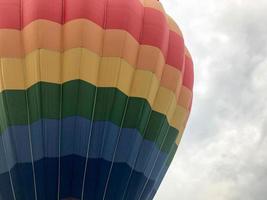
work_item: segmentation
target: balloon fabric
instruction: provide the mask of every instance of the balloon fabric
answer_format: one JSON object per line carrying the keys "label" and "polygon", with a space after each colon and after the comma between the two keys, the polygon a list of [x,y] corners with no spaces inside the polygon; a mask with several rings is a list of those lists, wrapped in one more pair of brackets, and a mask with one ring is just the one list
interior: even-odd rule
{"label": "balloon fabric", "polygon": [[170,165],[183,134],[191,109],[193,94],[193,64],[191,56],[185,46],[181,31],[172,19],[167,15],[159,1],[155,0],[0,0],[0,153],[0,200],[81,200],[152,200]]}

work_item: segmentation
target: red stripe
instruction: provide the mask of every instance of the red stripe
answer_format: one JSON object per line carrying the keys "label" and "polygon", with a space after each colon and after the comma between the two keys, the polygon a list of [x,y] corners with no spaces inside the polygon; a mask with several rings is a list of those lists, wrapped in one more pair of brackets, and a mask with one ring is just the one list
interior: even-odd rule
{"label": "red stripe", "polygon": [[191,58],[187,56],[185,56],[185,68],[183,80],[183,85],[191,90],[193,90],[194,79],[193,62]]}
{"label": "red stripe", "polygon": [[0,0],[0,28],[11,28],[20,29],[20,0]]}
{"label": "red stripe", "polygon": [[140,34],[142,30],[143,26],[143,22],[144,10],[143,6],[141,5],[139,1],[116,0],[115,0],[109,2],[107,14],[107,21],[106,28],[109,29],[121,29],[125,30],[131,34],[137,41],[140,41]]}
{"label": "red stripe", "polygon": [[[65,0],[64,3],[65,8],[64,13],[66,22],[74,19],[81,18],[89,19],[103,28],[124,30],[130,33],[139,43],[157,47],[161,50],[166,59],[167,64],[179,69],[182,67],[184,46],[181,36],[169,30],[164,14],[159,11],[152,8],[144,8],[142,4],[137,0],[125,1],[127,0],[114,0],[110,1],[104,0]],[[23,0],[23,28],[31,22],[38,19],[44,19],[56,22],[57,23],[62,23],[62,0]],[[0,28],[7,28],[20,29],[20,0],[0,0]],[[107,11],[106,8],[106,2],[108,2]],[[105,18],[106,13],[106,22],[104,22]]]}
{"label": "red stripe", "polygon": [[53,21],[57,23],[62,23],[62,0],[23,0],[23,27],[24,27],[33,21],[39,19],[44,19]]}
{"label": "red stripe", "polygon": [[169,44],[167,62],[166,60],[167,64],[168,64],[180,70],[181,71],[183,71],[185,54],[184,42],[183,38],[178,36],[175,32],[171,31],[170,30],[169,39]]}
{"label": "red stripe", "polygon": [[89,19],[103,28],[104,28],[105,9],[106,5],[106,0],[65,0],[65,23],[74,19],[81,18]]}
{"label": "red stripe", "polygon": [[165,16],[160,12],[154,9],[150,8],[145,8],[144,18],[142,35],[141,42],[143,44],[152,45],[157,47],[162,50],[164,56],[167,57],[167,53],[169,40],[169,31],[168,24],[167,24]]}

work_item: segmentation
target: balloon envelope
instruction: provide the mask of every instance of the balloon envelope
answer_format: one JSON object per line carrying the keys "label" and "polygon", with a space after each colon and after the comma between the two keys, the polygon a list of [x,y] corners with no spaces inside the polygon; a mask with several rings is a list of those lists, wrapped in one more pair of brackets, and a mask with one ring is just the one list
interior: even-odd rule
{"label": "balloon envelope", "polygon": [[191,57],[185,46],[181,32],[172,19],[167,16],[159,1],[154,0],[0,0],[0,66],[1,70],[0,81],[0,200],[45,200],[68,199],[113,200],[148,200],[153,198],[168,168],[180,141],[191,109],[193,82],[193,65]]}

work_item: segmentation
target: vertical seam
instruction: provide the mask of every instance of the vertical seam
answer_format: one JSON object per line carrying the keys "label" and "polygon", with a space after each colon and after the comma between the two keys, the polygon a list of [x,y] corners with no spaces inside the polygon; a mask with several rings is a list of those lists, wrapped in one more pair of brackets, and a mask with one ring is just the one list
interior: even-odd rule
{"label": "vertical seam", "polygon": [[[7,152],[3,136],[3,133],[1,133],[0,134],[2,134],[1,137],[2,142],[4,150],[5,157],[6,163],[6,165],[8,169],[9,178],[11,186],[12,192],[14,199],[15,200],[16,200],[16,196],[13,182],[11,173],[11,169],[12,167],[8,165],[7,154]],[[5,94],[3,93],[4,89],[2,92],[3,103],[2,101],[3,105],[2,105],[4,113],[6,115],[7,121],[5,120],[5,118],[4,116],[3,121],[5,121],[6,121],[6,122],[3,122],[4,123],[8,126],[8,115],[6,109],[5,103],[6,101]],[[0,58],[0,61],[1,75],[0,79],[3,89],[6,87],[4,87],[3,72],[3,67],[2,58]],[[1,117],[0,119],[2,119]]]}
{"label": "vertical seam", "polygon": [[[107,20],[107,5],[109,0],[105,0],[105,4],[104,17],[103,26],[104,28],[102,34],[103,32],[102,41],[102,50],[100,58],[99,56],[98,67],[97,78],[96,82],[94,98],[93,107],[92,109],[91,122],[88,135],[88,141],[86,153],[86,158],[84,171],[82,187],[81,200],[84,200],[84,194],[86,178],[88,164],[90,147],[91,141],[91,137],[93,126],[93,125],[95,114],[96,101],[97,99],[98,89],[97,85],[99,72],[100,66],[101,65],[104,47],[103,47],[105,36],[105,31]],[[90,67],[89,65],[88,67]]]}
{"label": "vertical seam", "polygon": [[[169,125],[165,135],[164,136],[163,140],[158,150],[160,151],[158,152],[155,160],[153,164],[153,166],[148,176],[146,181],[140,194],[138,200],[140,200],[141,199],[147,185],[149,181],[155,167],[158,160],[159,156],[161,152],[161,150],[168,135],[169,129],[170,131],[171,124],[169,124]],[[169,27],[166,28],[168,28],[168,46],[166,54],[168,57],[169,52],[170,38],[170,32]],[[165,62],[163,67],[163,71],[164,73],[164,69],[166,65],[167,59],[165,59]],[[169,111],[169,110],[171,106],[171,104],[169,105],[167,110]],[[162,78],[162,74],[160,79],[159,82],[160,83],[161,83]],[[157,91],[157,95],[158,93],[160,88],[160,84]],[[168,27],[168,22],[167,20],[166,23]],[[167,117],[166,119],[168,123],[169,123]],[[164,161],[163,165],[163,167],[165,163]],[[158,148],[157,145],[156,148]],[[172,117],[174,114],[173,112],[173,114]]]}
{"label": "vertical seam", "polygon": [[[27,113],[27,117],[28,125],[27,123],[28,131],[28,137],[30,145],[31,160],[32,164],[32,172],[33,178],[34,190],[35,200],[39,199],[38,198],[37,196],[36,181],[35,170],[33,154],[32,141],[31,135],[32,135],[31,131],[30,118],[30,109],[29,105],[28,92],[26,87],[25,88],[25,95],[26,105]],[[21,6],[20,19],[20,29],[22,32],[23,28],[23,0],[20,1]],[[26,85],[26,82],[25,84],[26,78],[26,65],[23,61],[23,71],[24,81],[25,87]],[[24,51],[24,41],[23,36],[22,34],[21,42],[23,53]]]}
{"label": "vertical seam", "polygon": [[[138,40],[139,41],[138,44],[139,45],[138,49],[138,53],[136,59],[136,67],[137,65],[139,60],[140,54],[141,45],[141,41],[143,37],[144,26],[145,14],[145,9],[142,4],[143,13],[142,20],[142,22],[141,29]],[[132,176],[133,170],[134,167],[139,154],[139,150],[138,153],[135,159],[134,158],[133,168],[131,168],[131,171],[124,189],[123,193],[122,200],[124,200],[125,196],[127,193],[128,187]],[[152,106],[151,109],[149,112],[149,113],[146,124],[144,128],[144,133],[145,133],[148,127],[149,122],[151,117],[152,111]],[[137,70],[138,69],[135,69],[134,75],[134,77]],[[143,104],[142,109],[144,109],[144,105]],[[141,143],[139,147],[142,145]],[[130,93],[131,95],[131,92]],[[143,136],[142,137],[143,139]]]}
{"label": "vertical seam", "polygon": [[[127,111],[129,100],[130,92],[128,96],[127,94],[127,98],[123,113],[122,119],[121,121],[120,128],[118,136],[116,143],[116,144],[112,157],[111,165],[109,171],[104,190],[104,192],[102,200],[105,200],[106,198],[106,194],[108,189],[109,183],[110,178],[114,164],[117,153],[117,151],[121,137],[122,130],[123,126]],[[120,62],[120,66],[119,75],[117,79],[116,86],[118,85],[119,78],[122,66],[122,59],[125,47],[125,44],[127,36],[127,31],[124,32],[123,46],[121,52]],[[133,79],[134,79],[134,74],[133,72],[131,79],[129,88],[131,88]],[[129,22],[127,25],[127,29],[125,30],[128,30],[129,26]],[[138,54],[139,52],[139,47],[138,49]],[[140,36],[142,33],[141,31]]]}
{"label": "vertical seam", "polygon": [[[77,67],[78,67],[78,79],[77,96],[76,114],[75,118],[74,133],[73,143],[72,148],[73,146],[72,153],[74,155],[75,155],[76,141],[77,140],[76,130],[78,133],[77,127],[79,112],[79,105],[81,89],[81,81],[82,81],[80,77],[81,77],[82,60],[84,55],[84,50],[82,47],[80,50],[80,56],[79,63]],[[82,33],[81,38],[82,36],[81,43],[82,45],[83,41],[84,29],[84,25],[82,22]],[[73,179],[71,179],[71,197],[72,195],[73,190],[72,190],[74,185],[73,184]],[[71,173],[72,173],[71,177],[75,176],[74,175],[74,166],[73,168],[74,163],[72,163],[72,169]],[[72,162],[74,162],[73,160],[72,158]]]}
{"label": "vertical seam", "polygon": [[58,200],[60,200],[60,193],[61,175],[61,142],[62,124],[62,111],[63,93],[63,86],[62,79],[64,59],[64,55],[62,54],[64,47],[64,33],[65,9],[64,0],[62,0],[61,13],[61,32],[60,43],[61,47],[60,56],[60,66],[61,72],[59,75],[60,90],[59,103],[59,114],[58,135],[59,133],[58,140],[58,192],[57,196]]}
{"label": "vertical seam", "polygon": [[[132,175],[138,159],[140,153],[140,149],[137,156],[135,159],[135,160],[132,170],[131,168],[131,173],[127,183],[127,187],[126,185],[124,193],[123,198],[124,198],[127,192],[131,179]],[[155,99],[154,97],[151,107],[150,115],[147,123],[146,128],[144,132],[144,136],[142,142],[143,144],[144,138],[145,136],[147,131],[147,127],[149,123],[151,116],[152,111],[153,113],[153,105],[156,97],[155,95]],[[161,83],[162,74],[159,81],[159,87],[158,85],[156,96],[157,94],[158,93],[160,86],[160,81]],[[145,15],[144,17],[143,15],[143,25],[144,23]],[[144,16],[145,14],[145,6],[144,8]],[[151,173],[152,173],[154,167],[153,166]],[[165,134],[164,141],[166,136]],[[166,62],[167,61],[165,61],[164,66]],[[159,153],[157,156],[158,158]],[[141,41],[140,44],[141,46]],[[169,131],[169,126],[168,129]],[[143,33],[143,30],[142,31]],[[169,32],[168,33],[169,35]],[[143,193],[143,190],[142,191]]]}

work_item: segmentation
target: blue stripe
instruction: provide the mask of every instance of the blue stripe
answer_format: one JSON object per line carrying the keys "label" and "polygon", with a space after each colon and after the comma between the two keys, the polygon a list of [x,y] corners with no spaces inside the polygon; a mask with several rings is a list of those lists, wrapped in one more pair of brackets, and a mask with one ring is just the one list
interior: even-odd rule
{"label": "blue stripe", "polygon": [[[83,171],[83,167],[86,159],[78,156],[67,156],[61,158],[62,171],[60,194],[60,199],[72,197],[79,199],[81,198],[82,178],[83,174],[79,172]],[[58,173],[57,169],[58,159],[54,158],[41,159],[35,163],[35,171],[38,200],[57,200],[57,181]],[[85,184],[85,192],[84,194],[85,200],[97,200],[103,198],[107,176],[111,163],[111,162],[100,159],[88,159],[88,166]],[[14,179],[14,187],[20,189],[16,191],[17,200],[34,200],[34,191],[32,185],[32,176],[30,179],[29,173],[25,172],[30,172],[32,168],[30,164],[17,164],[12,170],[12,174],[21,177],[18,179]],[[121,185],[120,179],[112,179],[109,185],[106,195],[106,199],[113,200],[119,200],[122,198],[123,192],[126,188],[126,185]],[[6,183],[8,182],[8,174],[6,173],[0,175],[0,186],[5,186],[0,188],[0,193],[3,200],[13,200],[12,192]],[[117,173],[112,175],[119,177],[125,177],[130,173],[131,169],[127,164],[119,163],[113,163]],[[144,182],[148,179],[139,172],[133,171],[133,177],[135,177],[135,183],[128,192],[136,193],[141,189],[139,185],[140,182]],[[93,173],[100,167],[101,174]],[[74,173],[69,173],[70,168]],[[128,198],[132,200],[136,198]],[[155,181],[151,180],[149,181],[153,182]],[[148,189],[152,190],[152,187]]]}
{"label": "blue stripe", "polygon": [[159,186],[160,188],[160,184],[161,184],[164,177],[169,168],[169,166],[165,165],[164,165],[158,176],[158,177],[155,182],[154,180],[152,185],[148,185],[145,189],[141,199],[152,200],[156,194],[156,191],[157,193]]}
{"label": "blue stripe", "polygon": [[[33,177],[32,169],[29,137],[29,133],[31,134],[36,181],[38,186],[37,193],[41,195],[37,199],[56,199],[58,181],[59,131],[60,124],[62,128],[61,137],[61,190],[62,198],[71,197],[80,198],[82,185],[88,142],[90,142],[88,166],[86,177],[85,187],[87,192],[84,196],[93,199],[98,199],[98,195],[103,195],[98,190],[103,192],[105,187],[110,170],[114,152],[118,141],[118,144],[110,176],[107,193],[107,199],[114,199],[119,200],[125,191],[127,183],[129,183],[126,193],[128,199],[135,199],[135,194],[142,191],[144,186],[150,192],[167,158],[166,153],[161,152],[155,143],[144,139],[136,129],[121,128],[110,122],[92,122],[87,119],[80,117],[71,117],[61,120],[63,121],[43,119],[28,126],[13,126],[6,130],[0,137],[0,178],[0,186],[6,183],[7,188],[0,191],[0,195],[9,196],[9,198],[2,198],[8,200],[11,198],[10,193],[10,185],[7,171],[11,168],[13,184],[17,194],[22,200],[26,199],[29,200],[34,197]],[[5,145],[7,161],[3,160],[5,157],[4,149],[2,141]],[[92,125],[92,131],[90,136],[90,129]],[[20,187],[21,184],[28,188]]]}
{"label": "blue stripe", "polygon": [[[152,200],[156,194],[160,185],[161,184],[163,179],[169,168],[169,165],[167,160],[165,160],[164,163],[160,169],[159,169],[156,167],[153,169],[152,173],[152,177],[154,177],[156,173],[156,179],[153,179],[153,182],[149,181],[144,190],[142,194],[141,199]],[[174,154],[172,153],[175,153],[177,149],[177,144],[173,144],[172,146],[171,155],[170,153],[168,159],[171,159],[172,161]],[[157,166],[159,165],[155,165]],[[158,163],[158,160],[157,161]]]}
{"label": "blue stripe", "polygon": [[8,170],[7,162],[6,158],[5,151],[3,144],[3,142],[1,138],[1,135],[0,137],[0,174],[4,172],[7,172]]}
{"label": "blue stripe", "polygon": [[[113,155],[118,137],[119,137],[119,141],[114,161],[126,163],[137,171],[142,172],[149,175],[153,163],[157,157],[166,159],[167,155],[166,153],[161,152],[155,143],[151,141],[144,140],[137,130],[133,129],[123,128],[120,135],[119,127],[110,122],[94,122],[90,140],[89,158],[101,158],[108,161],[112,161]],[[0,163],[0,174],[6,172],[10,169],[17,163],[31,163],[31,157],[29,137],[29,129],[31,132],[33,154],[34,162],[44,158],[58,158],[59,154],[58,148],[59,142],[59,133],[58,133],[60,122],[61,121],[45,119],[34,123],[29,126],[15,126],[8,129],[0,136],[0,151],[1,159],[5,157],[2,142],[4,142],[7,154],[7,167],[4,161]],[[61,156],[76,155],[83,157],[86,157],[87,147],[89,139],[89,134],[91,123],[89,120],[79,117],[72,117],[62,120],[61,147]]]}
{"label": "blue stripe", "polygon": [[13,196],[9,175],[8,173],[5,173],[0,175],[0,199],[3,200],[12,200],[14,199]]}
{"label": "blue stripe", "polygon": [[152,200],[154,197],[164,177],[169,167],[166,165],[164,165],[160,171],[159,173],[158,171],[158,175],[156,180],[148,180],[147,184],[146,185],[144,189],[143,187],[143,193],[142,191],[141,199]]}

